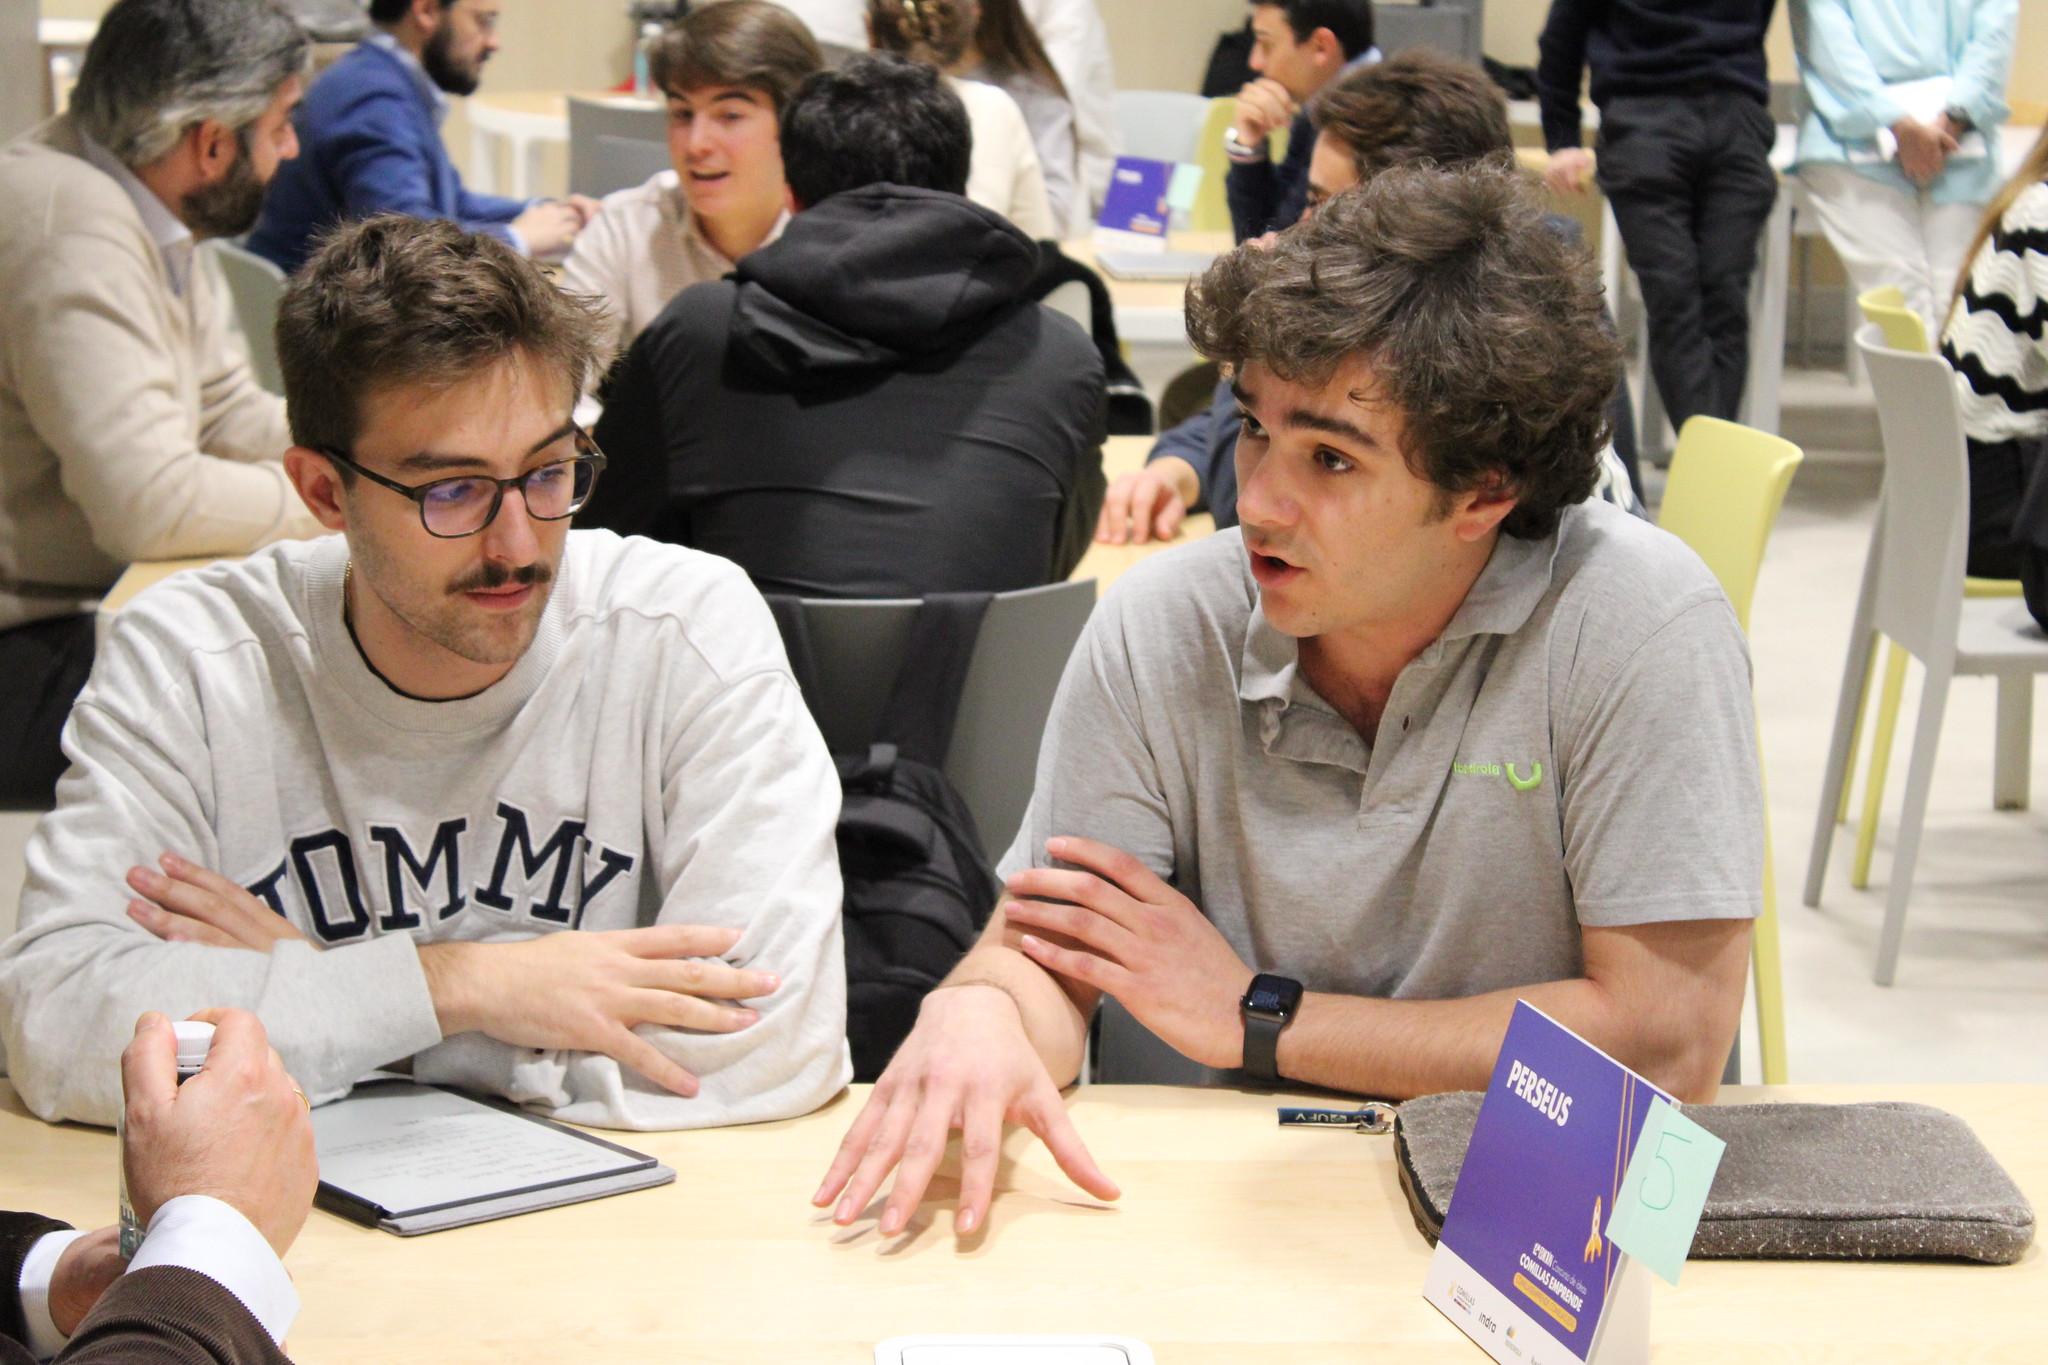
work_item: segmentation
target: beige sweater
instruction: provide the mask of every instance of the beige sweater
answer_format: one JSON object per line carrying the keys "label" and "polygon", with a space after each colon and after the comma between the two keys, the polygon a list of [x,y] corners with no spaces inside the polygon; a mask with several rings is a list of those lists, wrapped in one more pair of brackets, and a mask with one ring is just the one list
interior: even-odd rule
{"label": "beige sweater", "polygon": [[278,538],[319,532],[278,463],[289,442],[282,399],[258,387],[211,258],[200,252],[183,297],[173,291],[165,264],[133,201],[115,180],[88,162],[69,118],[58,118],[0,149],[0,405],[0,629],[88,609],[131,561],[243,553]]}

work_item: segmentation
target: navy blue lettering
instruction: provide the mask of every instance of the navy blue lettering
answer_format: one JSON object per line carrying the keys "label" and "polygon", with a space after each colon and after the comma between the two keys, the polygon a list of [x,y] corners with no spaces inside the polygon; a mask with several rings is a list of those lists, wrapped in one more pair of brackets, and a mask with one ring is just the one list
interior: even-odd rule
{"label": "navy blue lettering", "polygon": [[458,888],[462,886],[460,836],[466,828],[466,818],[459,817],[439,823],[426,858],[420,858],[409,844],[402,829],[396,826],[373,825],[368,828],[369,837],[383,847],[388,909],[378,922],[382,931],[405,931],[422,927],[421,917],[408,905],[407,878],[423,894],[429,894],[438,867],[441,871],[444,900],[433,913],[437,920],[446,920],[461,911],[467,904],[467,896]]}
{"label": "navy blue lettering", "polygon": [[[352,844],[346,834],[338,829],[295,838],[290,845],[290,860],[306,904],[313,929],[324,941],[332,943],[360,937],[369,931],[370,919],[362,900]],[[339,878],[348,917],[338,922],[329,919],[327,897],[312,859],[321,851],[332,852]]]}
{"label": "navy blue lettering", "polygon": [[572,920],[572,909],[562,901],[583,837],[586,822],[568,819],[560,823],[551,837],[536,852],[525,812],[503,800],[496,807],[503,829],[489,885],[476,890],[477,903],[495,910],[511,912],[514,902],[504,891],[515,851],[520,859],[522,881],[531,884],[552,862],[553,872],[546,897],[531,905],[532,917],[568,926]]}

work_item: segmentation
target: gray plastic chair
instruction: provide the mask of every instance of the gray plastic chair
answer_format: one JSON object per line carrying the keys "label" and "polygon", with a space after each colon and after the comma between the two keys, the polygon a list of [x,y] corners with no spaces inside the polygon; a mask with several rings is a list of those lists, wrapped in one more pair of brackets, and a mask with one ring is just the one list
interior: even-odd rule
{"label": "gray plastic chair", "polygon": [[568,99],[569,160],[568,185],[570,192],[600,198],[614,191],[639,185],[656,173],[673,168],[667,142],[667,113],[665,107],[593,99],[572,95]]}
{"label": "gray plastic chair", "polygon": [[1874,977],[1883,986],[1894,980],[1943,716],[1952,677],[1993,675],[1999,680],[1994,793],[2024,792],[2031,745],[2033,675],[2048,671],[2048,641],[2017,598],[1964,598],[1963,584],[1969,508],[1966,447],[1952,369],[1937,356],[1888,349],[1874,325],[1865,325],[1855,340],[1871,378],[1886,453],[1884,485],[1853,622],[1804,893],[1809,908],[1819,904],[1862,686],[1879,633],[1921,660],[1926,669]]}
{"label": "gray plastic chair", "polygon": [[208,244],[216,259],[238,323],[246,339],[253,373],[262,387],[281,396],[284,392],[275,343],[275,325],[279,303],[286,284],[286,275],[269,260],[227,240],[216,240]]}
{"label": "gray plastic chair", "polygon": [[1115,105],[1124,156],[1188,164],[1197,161],[1197,145],[1208,114],[1209,101],[1200,95],[1176,91],[1134,90],[1116,92]]}
{"label": "gray plastic chair", "polygon": [[[983,620],[943,771],[970,808],[991,862],[1005,852],[1021,825],[1034,782],[1039,744],[1058,682],[1096,600],[1096,583],[1091,578],[995,595]],[[836,752],[865,749],[870,743],[900,666],[916,600],[835,600],[805,599],[803,611],[821,686],[813,707],[829,748]]]}

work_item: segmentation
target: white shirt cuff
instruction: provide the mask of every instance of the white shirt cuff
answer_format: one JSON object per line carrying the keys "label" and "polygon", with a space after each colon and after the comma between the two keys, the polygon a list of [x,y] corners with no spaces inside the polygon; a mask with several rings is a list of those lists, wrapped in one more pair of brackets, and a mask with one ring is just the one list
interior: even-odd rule
{"label": "white shirt cuff", "polygon": [[86,1232],[68,1230],[46,1234],[32,1245],[23,1261],[18,1285],[26,1332],[25,1346],[37,1360],[48,1360],[62,1350],[69,1338],[58,1330],[51,1315],[49,1299],[55,1268],[63,1252]]}
{"label": "white shirt cuff", "polygon": [[275,1343],[281,1346],[301,1304],[287,1271],[261,1233],[238,1211],[223,1201],[204,1195],[184,1195],[165,1202],[151,1219],[145,1239],[129,1267],[131,1272],[154,1266],[178,1266],[193,1270],[221,1284],[255,1316]]}

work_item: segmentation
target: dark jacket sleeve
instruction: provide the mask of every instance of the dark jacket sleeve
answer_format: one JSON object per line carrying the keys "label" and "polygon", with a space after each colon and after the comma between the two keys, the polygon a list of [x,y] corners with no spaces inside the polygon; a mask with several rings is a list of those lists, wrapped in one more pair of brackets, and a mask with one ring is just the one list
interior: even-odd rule
{"label": "dark jacket sleeve", "polygon": [[4,1343],[15,1343],[23,1346],[20,1356],[25,1359],[26,1324],[18,1290],[23,1263],[35,1243],[47,1234],[69,1230],[69,1225],[39,1215],[15,1212],[0,1212],[0,1365],[10,1359]]}
{"label": "dark jacket sleeve", "polygon": [[[1074,454],[1055,531],[1050,582],[1065,582],[1092,544],[1107,486],[1101,453],[1107,435],[1107,402],[1105,370],[1091,343],[1085,349],[1075,344],[1072,356],[1060,367],[1073,377],[1068,387],[1073,399],[1067,404],[1062,441]],[[1066,318],[1052,319],[1056,326],[1074,327]]]}
{"label": "dark jacket sleeve", "polygon": [[1190,511],[1230,512],[1234,520],[1235,488],[1234,456],[1238,426],[1236,401],[1228,380],[1219,381],[1209,405],[1161,435],[1147,458],[1147,463],[1171,455],[1182,459],[1196,472],[1199,486],[1198,496]]}
{"label": "dark jacket sleeve", "polygon": [[86,1317],[64,1351],[56,1359],[59,1365],[290,1365],[287,1359],[252,1313],[222,1285],[201,1273],[183,1267],[154,1266],[121,1276]]}
{"label": "dark jacket sleeve", "polygon": [[1268,160],[1244,164],[1232,163],[1227,173],[1225,187],[1235,238],[1239,242],[1294,225],[1306,204],[1308,164],[1312,156],[1316,132],[1305,110],[1293,120],[1286,157],[1277,165]]}
{"label": "dark jacket sleeve", "polygon": [[1603,0],[1554,0],[1538,42],[1539,52],[1536,79],[1546,150],[1553,151],[1582,145],[1580,93],[1585,61],[1587,33],[1605,5]]}

